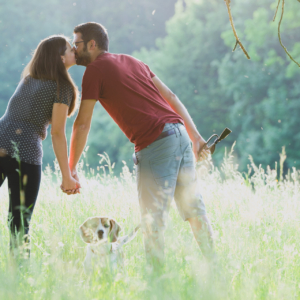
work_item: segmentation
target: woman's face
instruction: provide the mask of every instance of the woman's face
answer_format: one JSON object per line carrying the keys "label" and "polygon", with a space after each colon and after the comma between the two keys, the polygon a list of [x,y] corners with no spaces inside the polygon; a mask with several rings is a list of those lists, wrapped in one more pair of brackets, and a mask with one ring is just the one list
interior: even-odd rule
{"label": "woman's face", "polygon": [[66,68],[67,69],[68,69],[72,66],[76,64],[75,54],[74,50],[70,45],[68,42],[66,44],[67,48],[64,55],[62,56],[62,60]]}

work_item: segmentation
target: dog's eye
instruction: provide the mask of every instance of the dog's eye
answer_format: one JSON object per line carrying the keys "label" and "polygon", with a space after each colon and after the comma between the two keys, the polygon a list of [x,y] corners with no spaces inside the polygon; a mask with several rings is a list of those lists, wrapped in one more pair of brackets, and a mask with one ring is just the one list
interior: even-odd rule
{"label": "dog's eye", "polygon": [[107,228],[111,226],[109,224],[105,224],[104,227]]}

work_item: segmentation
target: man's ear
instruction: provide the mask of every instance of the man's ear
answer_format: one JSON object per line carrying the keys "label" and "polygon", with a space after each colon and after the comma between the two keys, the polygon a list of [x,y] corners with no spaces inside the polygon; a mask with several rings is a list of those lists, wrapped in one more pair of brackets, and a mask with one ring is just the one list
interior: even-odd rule
{"label": "man's ear", "polygon": [[119,225],[114,219],[110,219],[110,229],[109,236],[110,242],[116,242],[118,238],[119,232],[121,231],[121,227]]}
{"label": "man's ear", "polygon": [[96,41],[95,40],[91,40],[88,42],[88,46],[90,47],[87,47],[91,50],[95,50],[97,47]]}

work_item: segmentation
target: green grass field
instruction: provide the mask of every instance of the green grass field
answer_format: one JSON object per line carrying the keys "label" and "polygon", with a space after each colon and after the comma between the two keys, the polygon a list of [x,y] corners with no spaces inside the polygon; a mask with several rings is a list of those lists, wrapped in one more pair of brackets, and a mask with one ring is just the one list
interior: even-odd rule
{"label": "green grass field", "polygon": [[84,272],[82,264],[85,256],[85,246],[78,233],[78,227],[88,217],[98,215],[108,215],[116,219],[123,228],[121,235],[128,233],[139,221],[139,210],[134,176],[125,165],[120,177],[115,177],[102,167],[92,172],[81,171],[82,193],[75,196],[68,196],[59,191],[60,175],[58,171],[52,172],[48,169],[44,172],[39,196],[31,224],[32,253],[30,260],[11,261],[9,254],[9,235],[7,227],[8,194],[6,184],[0,189],[0,299],[155,299],[159,300],[172,299],[300,299],[300,229],[300,171],[292,170],[280,181],[280,171],[268,169],[264,170],[249,163],[252,170],[251,176],[240,174],[232,163],[232,158],[230,154],[224,160],[221,170],[214,168],[211,163],[199,167],[202,191],[215,234],[215,241],[218,260],[214,268],[207,264],[193,238],[188,224],[181,221],[174,204],[171,209],[166,234],[166,259],[165,274],[155,277],[146,266],[141,231],[130,244],[124,246],[126,273],[113,276],[108,272],[100,270],[89,277]]}

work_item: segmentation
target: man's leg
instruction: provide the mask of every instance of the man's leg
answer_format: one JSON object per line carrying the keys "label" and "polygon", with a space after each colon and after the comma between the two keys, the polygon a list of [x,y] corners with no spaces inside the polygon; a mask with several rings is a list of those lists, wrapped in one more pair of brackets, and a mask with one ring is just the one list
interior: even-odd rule
{"label": "man's leg", "polygon": [[151,265],[159,268],[163,266],[164,262],[164,225],[162,219],[158,220],[158,218],[153,218],[150,212],[149,214],[143,216],[144,220],[142,222],[142,227],[144,238],[144,245],[146,257],[147,262]]}
{"label": "man's leg", "polygon": [[215,256],[214,252],[213,233],[210,223],[206,215],[206,211],[202,196],[199,190],[199,184],[195,167],[194,155],[192,149],[190,140],[184,127],[180,127],[182,133],[181,144],[182,158],[179,171],[175,193],[175,201],[180,214],[183,220],[189,221],[192,230],[196,240],[203,254],[207,259],[211,259]]}
{"label": "man's leg", "polygon": [[[137,173],[137,182],[139,201],[141,212],[141,220],[144,237],[145,252],[147,260],[151,265],[162,266],[164,261],[164,231],[170,204],[173,197],[177,179],[180,162],[176,151],[180,150],[180,134],[176,128],[176,134],[167,137],[156,141],[146,148],[137,153],[137,157],[139,161],[136,169]],[[175,128],[174,124],[166,124],[164,131]]]}
{"label": "man's leg", "polygon": [[203,254],[208,260],[212,260],[215,256],[214,245],[213,235],[213,231],[210,223],[209,220],[206,215],[201,215],[203,216],[199,216],[188,218],[187,221],[189,221],[192,231],[197,242]]}
{"label": "man's leg", "polygon": [[[139,195],[139,201],[141,213],[141,221],[144,238],[144,242],[146,258],[148,263],[156,267],[161,268],[164,262],[164,233],[170,205],[172,199],[174,194],[175,184],[170,187],[163,187],[153,179],[153,171],[156,167],[148,169],[147,165],[149,166],[152,164],[143,160],[140,166],[143,170],[142,174],[137,174],[139,185],[138,189]],[[157,168],[164,168],[164,164],[158,164]],[[165,179],[167,185],[170,182]]]}

